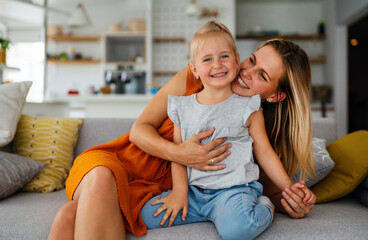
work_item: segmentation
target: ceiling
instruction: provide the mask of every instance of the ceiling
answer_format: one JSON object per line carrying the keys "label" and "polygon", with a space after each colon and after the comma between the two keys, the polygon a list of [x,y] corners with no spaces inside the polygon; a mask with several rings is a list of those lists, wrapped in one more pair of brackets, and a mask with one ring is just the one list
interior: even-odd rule
{"label": "ceiling", "polygon": [[[44,8],[43,9],[44,0],[0,0],[0,31],[3,30],[1,26],[5,27],[9,30],[22,28],[35,27],[41,27],[43,22]],[[101,4],[101,0],[47,0],[48,14],[56,14],[67,18],[71,14],[78,4],[78,3],[83,2],[86,6],[91,5],[97,4]],[[115,4],[113,3],[128,1],[126,0],[103,0],[103,4]]]}

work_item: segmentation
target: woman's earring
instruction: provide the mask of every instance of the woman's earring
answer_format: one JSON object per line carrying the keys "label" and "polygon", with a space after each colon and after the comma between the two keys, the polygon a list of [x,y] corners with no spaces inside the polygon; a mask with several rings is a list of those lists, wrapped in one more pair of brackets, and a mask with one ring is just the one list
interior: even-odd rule
{"label": "woman's earring", "polygon": [[273,100],[269,98],[269,99],[266,100],[269,102],[271,102]]}
{"label": "woman's earring", "polygon": [[196,76],[197,81],[199,78],[199,76]]}

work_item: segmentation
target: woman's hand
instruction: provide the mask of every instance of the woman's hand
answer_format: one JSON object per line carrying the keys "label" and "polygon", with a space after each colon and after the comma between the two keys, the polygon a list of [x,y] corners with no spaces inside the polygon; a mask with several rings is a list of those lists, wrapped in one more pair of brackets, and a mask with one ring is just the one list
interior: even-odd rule
{"label": "woman's hand", "polygon": [[[298,183],[293,185],[290,189],[286,188],[282,193],[283,198],[285,199],[281,199],[281,203],[286,211],[289,215],[290,217],[295,218],[302,218],[309,214],[312,208],[313,208],[316,201],[316,197],[305,185],[305,181],[301,181]],[[304,185],[299,187],[297,184],[299,184]]]}
{"label": "woman's hand", "polygon": [[224,144],[216,149],[216,147],[220,145],[226,141],[226,138],[222,138],[216,139],[204,145],[201,145],[201,140],[208,137],[212,135],[214,131],[214,128],[194,135],[183,143],[177,144],[175,149],[171,153],[174,159],[179,163],[183,165],[191,167],[199,170],[212,171],[219,170],[224,168],[227,166],[224,164],[215,165],[225,159],[230,153],[228,149],[231,147],[231,143]]}
{"label": "woman's hand", "polygon": [[169,227],[172,226],[172,225],[180,210],[184,210],[182,212],[182,222],[183,220],[184,222],[188,212],[188,202],[187,193],[186,195],[184,190],[184,192],[175,191],[173,190],[170,194],[163,198],[157,200],[151,203],[151,205],[154,205],[162,203],[164,204],[155,212],[153,216],[156,217],[162,212],[165,211],[165,213],[160,223],[160,225],[164,225],[167,219],[170,217],[168,225]]}

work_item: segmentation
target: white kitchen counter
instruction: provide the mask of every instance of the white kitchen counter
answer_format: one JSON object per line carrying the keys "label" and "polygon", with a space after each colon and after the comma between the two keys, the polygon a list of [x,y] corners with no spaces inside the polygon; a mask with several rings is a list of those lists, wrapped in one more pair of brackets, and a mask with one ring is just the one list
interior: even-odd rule
{"label": "white kitchen counter", "polygon": [[88,95],[83,96],[75,95],[48,97],[44,103],[26,103],[23,113],[32,115],[41,116],[70,117],[97,118],[106,118],[104,117],[117,118],[123,117],[130,118],[137,118],[151,99],[153,95],[146,95],[104,94],[100,94],[96,95]]}

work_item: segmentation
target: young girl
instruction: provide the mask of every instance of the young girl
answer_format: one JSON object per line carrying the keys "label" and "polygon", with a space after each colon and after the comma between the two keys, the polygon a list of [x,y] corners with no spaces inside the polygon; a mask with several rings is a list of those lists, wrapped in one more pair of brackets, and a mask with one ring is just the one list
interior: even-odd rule
{"label": "young girl", "polygon": [[[202,80],[203,88],[199,93],[183,97],[169,96],[168,103],[168,115],[175,125],[173,139],[175,143],[182,143],[193,135],[214,127],[215,131],[210,138],[203,139],[201,143],[205,144],[217,138],[226,137],[228,142],[232,144],[232,153],[222,162],[227,166],[220,171],[201,171],[172,162],[172,170],[173,186],[172,190],[155,197],[145,204],[141,212],[144,221],[148,229],[204,221],[213,221],[222,239],[252,239],[261,233],[271,225],[273,216],[274,207],[270,200],[262,195],[263,187],[257,180],[259,176],[259,167],[254,163],[252,151],[261,166],[270,178],[281,190],[290,187],[292,184],[284,169],[282,164],[269,143],[264,124],[263,114],[259,107],[261,102],[259,94],[249,98],[239,96],[233,93],[230,85],[237,75],[239,64],[239,58],[233,37],[227,28],[219,22],[211,21],[201,27],[192,39],[189,46],[190,56],[189,67],[198,80]],[[303,202],[308,203],[312,197],[308,190]],[[295,187],[304,189],[304,185],[296,182]],[[156,218],[160,213],[163,217]],[[179,214],[181,218],[175,218]],[[165,223],[170,216],[169,222]]]}

